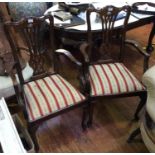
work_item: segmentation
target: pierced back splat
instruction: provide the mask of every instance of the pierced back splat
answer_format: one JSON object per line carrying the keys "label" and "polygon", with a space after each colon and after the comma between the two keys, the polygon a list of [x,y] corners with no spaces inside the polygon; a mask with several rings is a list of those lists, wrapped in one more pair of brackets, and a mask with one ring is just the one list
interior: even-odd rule
{"label": "pierced back splat", "polygon": [[[47,55],[51,58],[51,62],[52,62],[55,48],[54,47],[53,34],[54,36],[53,27],[53,17],[49,15],[48,16],[40,17],[41,18],[34,17],[30,17],[20,20],[22,21],[16,22],[9,22],[5,24],[5,28],[8,35],[8,38],[12,47],[15,59],[17,59],[17,56],[15,55],[19,54],[20,51],[24,49],[29,55],[29,64],[33,69],[33,76],[37,76],[42,74],[46,74],[47,73],[46,64]],[[15,32],[19,33],[23,40],[26,48],[23,48],[18,45],[16,38],[13,38],[13,35],[11,35],[11,31],[12,27]],[[45,39],[45,32],[44,32],[46,24],[46,20],[48,20],[50,21],[49,28],[50,37],[50,41],[46,42],[48,41]],[[48,50],[50,49],[51,51],[49,52]]]}
{"label": "pierced back splat", "polygon": [[[115,27],[119,13],[123,12],[123,10],[126,14],[122,22],[122,25],[121,30],[119,36],[121,41],[120,42],[120,50],[122,50],[123,42],[123,40],[125,37],[125,32],[126,28],[130,13],[130,9],[131,10],[129,6],[126,6],[119,8],[112,6],[107,6],[99,10],[90,8],[87,11],[87,17],[88,31],[88,35],[89,49],[88,53],[91,61],[93,56],[92,54],[93,48],[97,46],[97,51],[99,55],[100,53],[100,59],[106,59],[111,58],[110,52],[113,44],[114,38],[116,41],[116,29],[118,30],[118,28],[116,28]],[[101,32],[99,40],[100,40],[98,45],[94,44],[97,42],[93,41],[97,38],[94,39],[92,33],[91,12],[92,13],[95,12],[96,14],[97,21],[99,21],[101,25]]]}

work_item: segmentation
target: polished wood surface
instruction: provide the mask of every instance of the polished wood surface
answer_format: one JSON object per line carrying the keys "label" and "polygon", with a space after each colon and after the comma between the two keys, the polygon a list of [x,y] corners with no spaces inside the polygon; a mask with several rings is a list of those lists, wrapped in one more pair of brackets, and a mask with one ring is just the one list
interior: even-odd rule
{"label": "polished wood surface", "polygon": [[[137,125],[137,123],[131,121],[136,106],[139,100],[136,96],[135,98],[117,99],[106,99],[98,101],[100,103],[96,105],[94,112],[94,122],[92,128],[88,129],[87,131],[83,132],[81,126],[81,110],[77,109],[74,111],[69,112],[62,115],[54,118],[43,123],[39,128],[37,132],[37,136],[40,146],[39,152],[51,152],[49,153],[58,152],[148,152],[143,142],[139,142],[128,144],[126,141],[129,135]],[[140,80],[143,72],[142,65],[143,61],[139,54],[133,51],[125,53],[125,64]],[[148,34],[150,31],[152,25],[146,25],[146,26],[138,28],[128,32],[128,38],[138,40],[144,47],[147,43],[148,39]],[[71,65],[70,68],[66,68],[69,70],[63,74],[75,84],[77,84],[72,78],[71,74],[73,71]],[[150,66],[155,65],[155,56],[153,51],[150,61]],[[72,53],[79,57],[76,50],[73,50]],[[155,42],[155,39],[152,41]]]}
{"label": "polished wood surface", "polygon": [[[134,111],[139,101],[138,97],[133,98],[119,99],[106,99],[98,101],[101,104],[96,104],[94,112],[94,122],[92,127],[85,132],[83,132],[80,125],[81,121],[81,111],[78,109],[74,111],[67,113],[43,123],[38,130],[37,135],[39,141],[40,147],[40,152],[148,152],[148,151],[144,144],[140,141],[141,137],[138,137],[138,141],[128,144],[126,141],[130,133],[137,127],[137,123],[130,120],[133,118]],[[139,54],[135,52],[130,50],[130,52],[126,52],[125,57],[125,62],[129,69],[130,69],[140,80],[143,72],[142,65],[142,57],[139,57]],[[147,43],[148,38],[148,34],[150,31],[152,25],[148,25],[143,27],[129,31],[127,37],[130,39],[134,39],[140,42],[144,47]],[[155,53],[152,53],[150,60],[150,66],[155,65]],[[71,80],[72,76],[70,76],[73,71],[69,67],[65,75]],[[153,41],[155,43],[155,37]],[[73,51],[74,53],[77,51]]]}

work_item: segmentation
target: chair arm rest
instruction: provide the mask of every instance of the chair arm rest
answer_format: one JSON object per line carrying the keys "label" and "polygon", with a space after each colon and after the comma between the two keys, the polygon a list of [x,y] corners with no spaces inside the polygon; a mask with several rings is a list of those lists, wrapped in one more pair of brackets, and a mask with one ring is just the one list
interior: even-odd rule
{"label": "chair arm rest", "polygon": [[89,44],[85,42],[81,44],[79,48],[82,55],[83,55],[85,62],[89,62],[89,57],[86,51],[87,51],[87,50],[89,46]]}
{"label": "chair arm rest", "polygon": [[83,56],[84,60],[83,65],[83,74],[84,78],[82,82],[83,82],[84,90],[85,97],[86,96],[88,95],[89,96],[91,88],[90,83],[90,81],[89,68],[90,62],[88,52],[89,44],[86,42],[82,42],[84,43],[81,43],[79,47],[80,51]]}
{"label": "chair arm rest", "polygon": [[144,56],[143,72],[145,72],[149,67],[149,62],[150,54],[146,52],[144,52],[144,51],[140,45],[135,41],[131,40],[126,40],[125,43],[126,44],[130,45],[137,49],[136,51],[137,51]]}
{"label": "chair arm rest", "polygon": [[127,44],[132,46],[136,48],[139,53],[146,57],[150,57],[150,54],[146,52],[144,52],[144,50],[142,48],[136,41],[132,40],[125,40],[125,44]]}
{"label": "chair arm rest", "polygon": [[66,56],[66,57],[77,65],[80,66],[82,66],[82,63],[77,60],[68,50],[62,49],[58,49],[54,52],[57,54],[60,54]]}
{"label": "chair arm rest", "polygon": [[84,93],[86,96],[90,94],[91,87],[90,84],[90,80],[89,67],[89,63],[85,62],[83,65],[83,76],[84,78],[82,82],[83,82],[84,89]]}
{"label": "chair arm rest", "polygon": [[[85,93],[87,89],[87,92],[90,87],[89,84],[88,72],[87,69],[88,69],[87,65],[88,65],[86,62],[82,63],[77,60],[70,52],[64,49],[57,49],[55,52],[55,53],[60,55],[62,54],[68,58],[78,66],[78,69],[80,74],[79,75],[79,79],[81,84],[81,88],[82,87],[84,88],[80,91],[85,91],[82,93]],[[83,74],[84,73],[86,74]]]}

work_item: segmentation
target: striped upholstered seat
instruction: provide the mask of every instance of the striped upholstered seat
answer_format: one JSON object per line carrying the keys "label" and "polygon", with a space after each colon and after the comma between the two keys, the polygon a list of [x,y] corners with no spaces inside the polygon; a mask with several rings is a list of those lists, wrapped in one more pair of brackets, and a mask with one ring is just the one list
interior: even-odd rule
{"label": "striped upholstered seat", "polygon": [[128,69],[121,63],[115,63],[111,64],[104,64],[94,65],[89,67],[90,77],[91,91],[91,95],[93,96],[112,95],[126,93],[144,90],[144,87]]}
{"label": "striped upholstered seat", "polygon": [[70,84],[59,75],[57,74],[49,77],[31,82],[24,85],[24,90],[27,102],[27,106],[26,107],[28,111],[29,119],[31,121],[33,121],[50,114],[66,108],[85,100],[85,97]]}

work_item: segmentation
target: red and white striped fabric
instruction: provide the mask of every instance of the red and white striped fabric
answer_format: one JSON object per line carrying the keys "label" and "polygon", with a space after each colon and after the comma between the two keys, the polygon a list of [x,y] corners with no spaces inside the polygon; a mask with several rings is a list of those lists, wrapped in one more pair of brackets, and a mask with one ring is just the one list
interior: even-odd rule
{"label": "red and white striped fabric", "polygon": [[33,121],[50,114],[74,105],[75,104],[77,104],[82,101],[85,100],[85,97],[69,83],[59,75],[53,75],[42,79],[41,79],[28,83],[24,85],[24,89],[25,95],[27,102],[26,106],[28,111],[29,119],[31,121]]}
{"label": "red and white striped fabric", "polygon": [[94,96],[111,95],[124,93],[129,92],[141,91],[145,89],[144,87],[128,69],[121,63],[113,63],[109,64],[105,64],[93,65],[89,67],[90,77],[91,91],[91,95]]}

